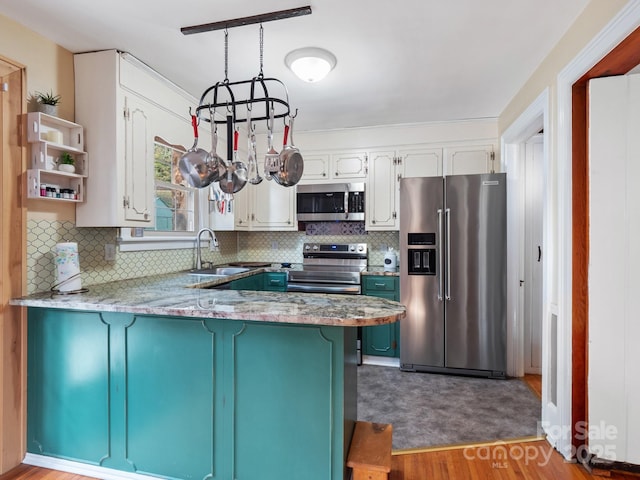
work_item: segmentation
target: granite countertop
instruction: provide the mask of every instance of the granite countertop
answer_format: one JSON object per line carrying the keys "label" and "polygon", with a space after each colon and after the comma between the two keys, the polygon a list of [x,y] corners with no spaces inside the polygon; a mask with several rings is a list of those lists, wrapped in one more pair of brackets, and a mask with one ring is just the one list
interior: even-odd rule
{"label": "granite countertop", "polygon": [[373,275],[396,276],[400,276],[399,267],[391,271],[385,271],[383,266],[368,266],[366,270],[361,275]]}
{"label": "granite countertop", "polygon": [[288,271],[277,267],[258,268],[222,279],[193,275],[183,272],[124,280],[89,286],[88,292],[64,295],[42,292],[11,300],[10,305],[92,311],[118,312],[203,318],[219,318],[299,324],[343,326],[365,326],[392,323],[404,317],[407,311],[399,303],[375,297],[328,294],[206,289],[215,285],[267,271]]}

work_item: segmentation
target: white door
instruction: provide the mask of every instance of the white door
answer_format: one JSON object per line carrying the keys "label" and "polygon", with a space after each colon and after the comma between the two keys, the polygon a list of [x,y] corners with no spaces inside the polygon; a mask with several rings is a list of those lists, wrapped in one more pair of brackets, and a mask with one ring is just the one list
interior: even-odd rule
{"label": "white door", "polygon": [[494,154],[493,145],[470,145],[466,146],[460,146],[448,147],[444,149],[444,175],[479,174],[493,172],[494,162]]}
{"label": "white door", "polygon": [[336,179],[354,179],[365,178],[367,174],[367,153],[360,151],[348,151],[332,154],[331,157],[331,171],[329,173],[331,178]]}
{"label": "white door", "polygon": [[640,363],[640,243],[640,74],[596,79],[589,82],[589,258],[588,387],[589,452],[603,459],[640,464],[640,377],[636,368]]}
{"label": "white door", "polygon": [[303,175],[300,181],[301,184],[327,180],[329,179],[330,161],[330,155],[319,153],[320,154],[312,153],[307,154],[305,151],[304,160],[304,166]]}
{"label": "white door", "polygon": [[295,220],[295,195],[296,191],[295,187],[284,187],[279,185],[273,180],[271,181],[264,181],[258,185],[246,185],[243,189],[251,189],[250,195],[253,196],[252,202],[251,225],[250,229],[255,230],[293,230],[298,229]]}
{"label": "white door", "polygon": [[543,136],[539,134],[533,137],[525,145],[525,166],[524,233],[524,286],[524,373],[542,374],[542,281],[543,269],[542,257],[544,253],[542,241],[543,237],[542,223],[543,219],[544,194],[542,178],[543,158]]}
{"label": "white door", "polygon": [[371,152],[370,157],[370,170],[367,178],[365,210],[366,208],[366,230],[396,230],[400,227],[398,226],[397,203],[397,194],[398,184],[396,180],[395,167],[395,151],[381,151],[379,152]]}
{"label": "white door", "polygon": [[155,195],[153,167],[154,149],[152,128],[150,122],[150,112],[151,106],[130,96],[125,98],[125,199],[124,203],[125,221],[135,221],[148,222],[148,226],[153,226],[155,222],[155,208],[153,203]]}
{"label": "white door", "polygon": [[419,177],[442,176],[443,172],[442,159],[442,148],[419,148],[421,149],[403,150],[399,150],[400,166],[401,178]]}

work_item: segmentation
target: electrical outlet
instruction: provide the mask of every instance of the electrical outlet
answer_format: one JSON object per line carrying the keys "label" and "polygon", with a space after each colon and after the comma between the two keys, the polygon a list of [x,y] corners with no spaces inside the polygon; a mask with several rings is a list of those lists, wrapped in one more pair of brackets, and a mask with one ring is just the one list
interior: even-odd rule
{"label": "electrical outlet", "polygon": [[278,250],[279,247],[279,243],[276,241],[272,241],[271,244],[271,249],[274,250]]}
{"label": "electrical outlet", "polygon": [[104,249],[104,257],[105,261],[115,261],[116,257],[116,248],[115,244],[105,244]]}
{"label": "electrical outlet", "polygon": [[386,252],[388,249],[388,245],[386,244],[380,244],[380,251]]}

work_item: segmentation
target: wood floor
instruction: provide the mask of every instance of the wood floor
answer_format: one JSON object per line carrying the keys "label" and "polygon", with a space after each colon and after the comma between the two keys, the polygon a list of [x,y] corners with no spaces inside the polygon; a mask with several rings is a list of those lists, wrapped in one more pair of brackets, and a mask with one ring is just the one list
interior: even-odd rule
{"label": "wood floor", "polygon": [[[389,480],[448,480],[452,479],[471,480],[513,479],[524,480],[600,480],[604,477],[592,475],[581,465],[568,462],[544,440],[537,440],[469,446],[457,446],[428,449],[420,452],[402,453],[393,455]],[[21,465],[1,476],[0,480],[91,480],[89,477],[25,465]],[[536,375],[526,375],[524,381],[541,397],[541,378]],[[609,479],[638,479],[639,477],[629,476],[619,473],[612,473]]]}
{"label": "wood floor", "polygon": [[[523,442],[490,446],[481,446],[430,451],[392,456],[392,469],[388,480],[449,480],[453,479],[470,480],[514,479],[523,480],[600,480],[604,478],[589,474],[581,465],[565,462],[560,455],[543,441]],[[1,476],[0,480],[94,480],[84,476],[25,465],[21,465]],[[638,479],[638,477],[624,476],[620,474],[614,474],[609,478],[618,479]],[[298,476],[299,480],[304,480],[304,476]]]}

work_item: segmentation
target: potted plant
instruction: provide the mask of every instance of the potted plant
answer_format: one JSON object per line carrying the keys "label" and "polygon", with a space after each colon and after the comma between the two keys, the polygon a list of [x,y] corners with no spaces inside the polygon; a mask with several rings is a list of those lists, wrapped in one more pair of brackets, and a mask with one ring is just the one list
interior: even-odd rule
{"label": "potted plant", "polygon": [[63,171],[69,173],[75,173],[75,164],[74,166],[75,161],[73,157],[67,152],[63,152],[60,156],[58,162],[58,170]]}
{"label": "potted plant", "polygon": [[57,105],[60,103],[61,97],[60,95],[54,95],[52,91],[47,92],[36,92],[35,97],[39,111],[48,115],[57,116]]}

